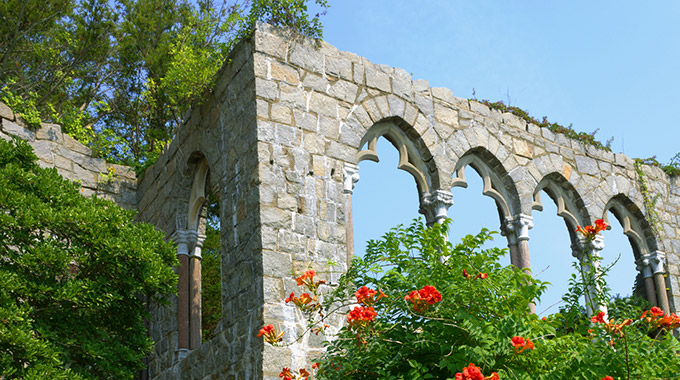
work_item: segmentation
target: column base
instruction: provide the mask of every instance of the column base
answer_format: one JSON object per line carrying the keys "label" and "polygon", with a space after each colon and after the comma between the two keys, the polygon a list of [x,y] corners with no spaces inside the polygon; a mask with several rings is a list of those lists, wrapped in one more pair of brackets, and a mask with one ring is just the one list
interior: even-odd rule
{"label": "column base", "polygon": [[176,363],[183,360],[191,351],[190,349],[186,348],[178,348],[180,349],[176,349],[174,355],[174,362]]}

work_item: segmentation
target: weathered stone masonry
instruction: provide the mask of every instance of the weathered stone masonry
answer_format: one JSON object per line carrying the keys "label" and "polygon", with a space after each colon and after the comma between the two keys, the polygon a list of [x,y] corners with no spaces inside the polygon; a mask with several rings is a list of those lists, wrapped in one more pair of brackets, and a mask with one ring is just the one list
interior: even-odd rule
{"label": "weathered stone masonry", "polygon": [[63,133],[59,125],[45,123],[37,130],[28,129],[25,124],[5,103],[0,103],[0,138],[10,141],[10,136],[16,136],[28,142],[33,148],[39,159],[38,163],[41,167],[55,168],[63,177],[81,183],[81,193],[86,196],[94,194],[101,198],[111,200],[123,207],[129,209],[136,208],[137,179],[133,170],[126,166],[107,163],[102,158],[94,158],[90,149],[71,137]]}
{"label": "weathered stone masonry", "polygon": [[[668,310],[677,311],[680,304],[680,183],[653,166],[642,167],[653,196],[657,196],[658,231],[654,230],[644,208],[633,161],[624,155],[603,151],[491,109],[477,102],[456,97],[446,88],[431,88],[425,80],[413,80],[405,70],[372,63],[352,53],[342,52],[323,42],[319,47],[262,24],[251,41],[241,43],[220,73],[216,86],[190,115],[169,148],[138,182],[137,205],[140,220],[152,222],[178,243],[180,291],[169,307],[155,307],[150,332],[157,344],[148,369],[151,379],[255,378],[277,379],[282,366],[301,368],[319,354],[322,337],[311,336],[285,349],[266,346],[255,336],[266,320],[295,337],[303,328],[301,314],[281,300],[296,288],[291,272],[299,273],[309,267],[325,272],[329,259],[339,264],[333,270],[343,271],[351,250],[351,197],[360,160],[379,160],[375,149],[377,138],[385,137],[400,153],[399,167],[413,175],[419,193],[421,210],[429,224],[443,220],[452,201],[451,187],[466,186],[465,171],[472,167],[484,180],[484,194],[494,198],[499,210],[500,229],[507,239],[513,265],[530,268],[531,212],[554,200],[569,229],[574,255],[603,249],[605,240],[587,245],[573,232],[577,225],[587,225],[613,211],[630,239],[648,300]],[[196,295],[200,290],[200,249],[202,232],[200,210],[207,188],[216,189],[220,200],[222,252],[223,314],[216,337],[205,343],[196,340]],[[4,133],[29,133],[15,126],[3,120]],[[540,199],[542,190],[552,199]]]}

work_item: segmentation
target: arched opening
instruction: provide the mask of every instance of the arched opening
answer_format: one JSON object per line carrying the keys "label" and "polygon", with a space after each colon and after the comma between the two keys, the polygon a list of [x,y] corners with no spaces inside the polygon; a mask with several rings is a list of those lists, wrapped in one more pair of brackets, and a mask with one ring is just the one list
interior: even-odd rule
{"label": "arched opening", "polygon": [[205,218],[205,239],[203,246],[201,264],[202,268],[201,275],[201,330],[202,342],[206,342],[216,336],[222,314],[222,280],[221,271],[220,204],[217,192],[211,185],[203,208],[202,217]]}
{"label": "arched opening", "polygon": [[359,165],[361,178],[357,184],[352,195],[352,208],[354,228],[354,253],[361,256],[365,251],[367,241],[378,239],[390,229],[400,224],[407,225],[419,216],[418,211],[418,192],[413,177],[403,170],[398,170],[399,160],[399,152],[386,138],[377,139],[374,151],[376,158],[380,156],[379,163],[374,159],[361,161]]}
{"label": "arched opening", "polygon": [[[476,235],[484,228],[491,231],[500,232],[500,227],[505,216],[501,216],[497,204],[483,195],[484,186],[484,182],[481,176],[474,170],[466,174],[466,188],[460,187],[453,187],[452,191],[454,203],[449,209],[448,215],[452,222],[449,233],[449,241],[455,245],[468,235]],[[498,248],[508,248],[507,239],[499,234],[495,234],[492,240],[485,243],[481,248],[485,249],[497,247]],[[510,265],[510,255],[506,254],[501,258],[500,263],[505,266]]]}
{"label": "arched opening", "polygon": [[644,281],[641,276],[637,281],[638,273],[635,262],[640,256],[640,249],[631,237],[625,235],[624,228],[620,220],[611,209],[607,214],[607,222],[609,226],[608,230],[605,234],[605,247],[602,253],[602,265],[603,269],[609,268],[607,272],[606,279],[612,296],[622,298],[634,295],[645,298]]}
{"label": "arched opening", "polygon": [[[427,224],[433,222],[434,218],[430,207],[423,208],[423,196],[432,197],[431,189],[436,189],[439,184],[436,167],[428,149],[412,127],[402,119],[397,117],[391,117],[380,121],[369,128],[361,141],[355,160],[362,166],[361,177],[364,179],[360,188],[369,188],[353,199],[354,184],[359,180],[359,166],[346,164],[343,170],[343,190],[346,195],[346,208],[348,259],[356,252],[360,254],[363,250],[367,240],[379,238],[392,227],[401,224],[408,225],[417,215],[416,211],[425,212]],[[393,189],[413,189],[414,196],[397,196]],[[380,162],[379,151],[382,155],[384,167],[380,168],[364,161]]]}
{"label": "arched opening", "polygon": [[[660,307],[669,313],[669,307],[665,279],[665,253],[658,250],[654,230],[642,212],[629,198],[622,194],[617,194],[606,204],[603,219],[612,226],[612,238],[618,238],[618,246],[622,257],[619,263],[613,267],[609,277],[613,294],[619,293],[623,296],[632,294],[646,299],[652,304]],[[606,240],[608,247],[610,240]],[[626,253],[632,250],[632,254]]]}
{"label": "arched opening", "polygon": [[[487,243],[483,248],[497,247],[501,248],[510,247],[511,254],[504,256],[501,260],[501,265],[508,265],[512,263],[519,266],[518,261],[516,220],[521,217],[518,194],[513,182],[509,178],[502,164],[492,153],[481,147],[472,149],[463,155],[456,164],[455,176],[452,190],[454,202],[449,214],[453,221],[449,239],[454,243],[469,234],[475,235],[483,228],[503,233],[507,238],[497,238]],[[481,195],[492,198],[494,203],[485,200],[480,200]],[[455,188],[469,188],[466,192]],[[510,257],[513,253],[517,256],[514,260]],[[530,267],[527,259],[525,267]]]}
{"label": "arched opening", "polygon": [[[535,210],[532,214],[534,221],[534,227],[531,232],[531,259],[534,278],[551,283],[536,304],[536,311],[538,315],[546,315],[556,313],[563,304],[562,298],[569,288],[569,279],[576,270],[572,265],[577,260],[572,253],[571,227],[563,219],[559,217],[558,208],[555,202],[544,201],[540,210]],[[540,199],[550,199],[549,195],[544,191],[540,193]]]}
{"label": "arched opening", "polygon": [[190,183],[185,217],[178,217],[178,228],[173,239],[178,243],[178,301],[177,305],[178,341],[178,359],[181,360],[191,350],[198,348],[202,342],[211,338],[221,316],[221,283],[220,224],[219,201],[216,191],[212,191],[210,171],[207,161],[201,153],[193,153],[188,162],[189,169],[185,183]]}
{"label": "arched opening", "polygon": [[[572,275],[579,271],[574,266],[583,255],[583,245],[576,232],[577,226],[590,224],[590,219],[582,200],[576,191],[566,179],[560,173],[550,173],[540,181],[535,190],[532,204],[534,223],[531,240],[533,272],[535,278],[551,283],[546,290],[537,304],[536,310],[539,315],[558,312],[564,304],[562,298],[569,289],[569,282]],[[585,305],[585,296],[580,298],[580,304]]]}

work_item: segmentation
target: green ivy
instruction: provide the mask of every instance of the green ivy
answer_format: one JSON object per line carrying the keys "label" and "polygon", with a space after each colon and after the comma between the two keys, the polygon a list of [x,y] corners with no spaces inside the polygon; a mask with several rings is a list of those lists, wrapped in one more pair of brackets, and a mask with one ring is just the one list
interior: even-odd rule
{"label": "green ivy", "polygon": [[550,123],[545,115],[540,121],[528,114],[528,112],[518,107],[505,105],[502,101],[492,102],[485,100],[470,99],[470,100],[479,102],[487,106],[491,109],[497,110],[503,113],[510,113],[520,118],[526,122],[531,123],[540,127],[546,128],[555,133],[560,133],[570,138],[581,142],[585,144],[594,146],[600,149],[611,151],[611,144],[613,140],[613,137],[603,144],[595,138],[596,130],[590,133],[578,132],[573,129],[571,124],[566,127],[557,123]]}

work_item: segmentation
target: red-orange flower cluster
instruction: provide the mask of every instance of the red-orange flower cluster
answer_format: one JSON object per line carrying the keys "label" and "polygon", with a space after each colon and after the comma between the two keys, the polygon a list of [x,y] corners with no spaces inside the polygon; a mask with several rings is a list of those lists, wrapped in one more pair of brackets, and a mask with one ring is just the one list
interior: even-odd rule
{"label": "red-orange flower cluster", "polygon": [[528,339],[526,339],[523,337],[516,336],[512,338],[511,339],[511,343],[514,348],[515,352],[517,354],[521,353],[526,350],[529,349],[533,350],[534,348],[534,343]]}
{"label": "red-orange flower cluster", "polygon": [[283,367],[281,372],[278,376],[284,379],[282,380],[307,380],[311,374],[304,368],[299,369],[298,373],[296,374],[292,372],[290,368],[286,367]]}
{"label": "red-orange flower cluster", "polygon": [[463,368],[462,371],[455,374],[455,380],[499,380],[499,375],[494,371],[490,376],[484,377],[482,373],[480,368],[476,366],[471,362],[468,366]]}
{"label": "red-orange flower cluster", "polygon": [[441,301],[442,297],[440,293],[436,290],[434,286],[426,285],[421,289],[417,291],[413,291],[408,295],[404,297],[406,301],[410,301],[413,305],[413,310],[416,312],[421,313],[427,310],[429,306]]}
{"label": "red-orange flower cluster", "polygon": [[287,303],[292,302],[299,308],[304,312],[312,311],[320,307],[320,305],[314,301],[316,301],[316,296],[313,297],[306,293],[301,294],[300,297],[295,297],[295,293],[293,291],[289,296],[289,297],[284,300]]}
{"label": "red-orange flower cluster", "polygon": [[578,225],[576,231],[581,233],[590,240],[594,240],[596,235],[600,232],[606,229],[607,225],[602,219],[595,220],[595,225],[590,225],[583,228]]}
{"label": "red-orange flower cluster", "polygon": [[277,334],[273,326],[274,325],[269,324],[260,329],[257,336],[258,337],[264,336],[265,340],[266,341],[271,344],[274,345],[280,341],[281,341],[284,334],[284,331]]}
{"label": "red-orange flower cluster", "polygon": [[320,285],[326,283],[326,281],[322,280],[313,281],[316,274],[315,270],[308,270],[302,275],[296,278],[297,286],[307,286],[310,290],[314,291]]}
{"label": "red-orange flower cluster", "polygon": [[471,276],[464,268],[462,272],[464,277],[469,280],[471,279],[474,280],[478,278],[482,279],[486,279],[488,276],[488,274],[486,273],[479,273],[473,278],[471,278]]}
{"label": "red-orange flower cluster", "polygon": [[602,323],[607,330],[612,333],[623,336],[623,327],[631,324],[633,320],[629,319],[625,319],[620,323],[614,323],[615,320],[605,321],[605,311],[601,311],[596,315],[591,318],[591,322],[596,323]]}
{"label": "red-orange flower cluster", "polygon": [[650,324],[650,327],[655,328],[662,328],[668,330],[672,330],[680,327],[680,317],[674,313],[667,315],[660,308],[655,306],[649,310],[644,312],[641,318],[645,321]]}
{"label": "red-orange flower cluster", "polygon": [[358,329],[362,327],[368,326],[374,319],[378,315],[372,307],[357,306],[347,314],[347,321],[351,329]]}
{"label": "red-orange flower cluster", "polygon": [[[369,306],[373,305],[376,302],[382,298],[388,297],[380,290],[376,291],[365,286],[360,287],[354,294],[357,299],[357,302],[364,305]],[[377,298],[375,297],[377,294]]]}

